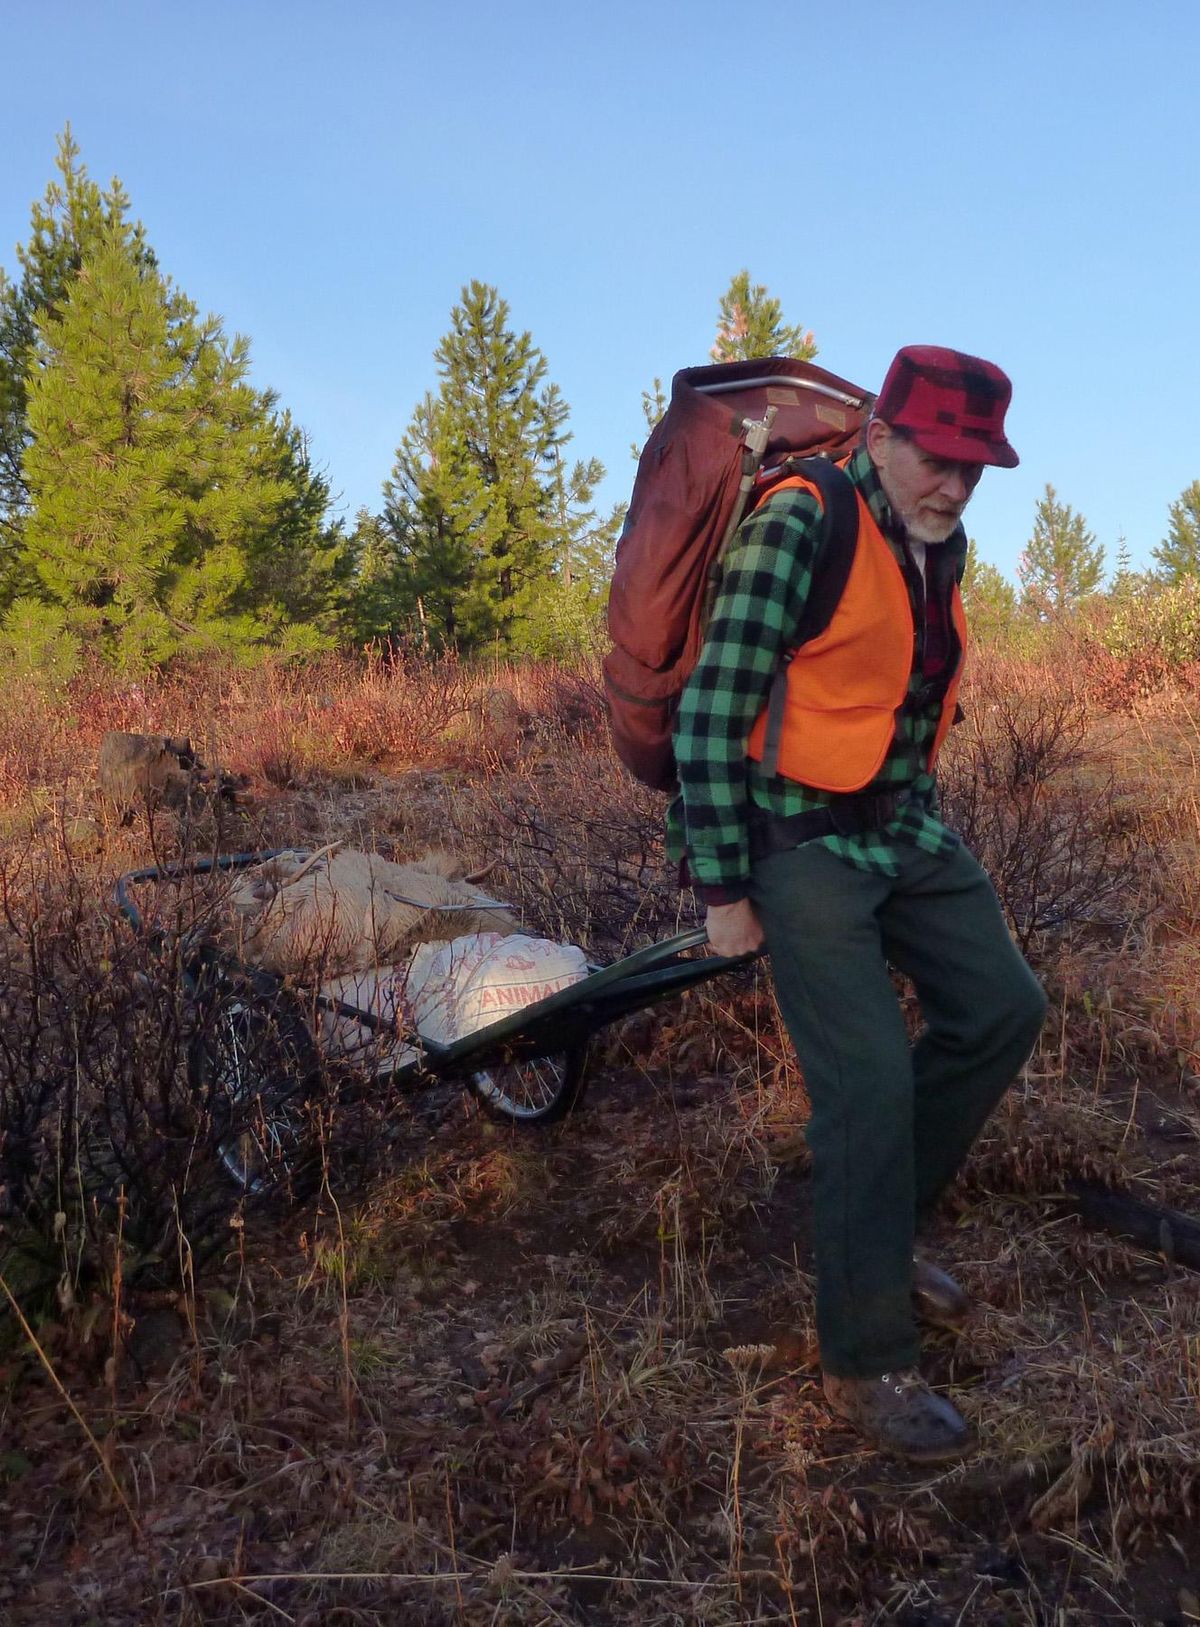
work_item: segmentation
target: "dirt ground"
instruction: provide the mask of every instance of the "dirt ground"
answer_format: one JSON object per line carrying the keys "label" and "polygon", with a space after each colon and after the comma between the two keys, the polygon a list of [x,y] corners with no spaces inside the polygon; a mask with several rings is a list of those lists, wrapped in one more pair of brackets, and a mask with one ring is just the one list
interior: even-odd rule
{"label": "dirt ground", "polygon": [[[943,1208],[929,1246],[975,1301],[963,1334],[929,1338],[925,1366],[979,1429],[980,1451],[962,1466],[915,1472],[867,1452],[824,1406],[814,1357],[803,1088],[781,1035],[766,973],[744,973],[628,1021],[597,1039],[585,1102],[557,1127],[496,1124],[456,1082],[385,1088],[331,1116],[324,1181],[305,1203],[240,1207],[232,1192],[212,1256],[148,1286],[128,1249],[54,1299],[3,1259],[10,1295],[0,1327],[0,1622],[16,1627],[217,1623],[821,1624],[944,1627],[1200,1620],[1200,1273],[1082,1224],[1066,1188],[1082,1175],[1200,1215],[1200,1098],[1185,969],[1191,937],[1175,900],[1030,940],[1053,1000],[1044,1039]],[[656,804],[610,787],[608,771],[555,738],[463,768],[368,766],[360,775],[280,774],[252,785],[236,841],[260,846],[347,839],[401,853],[435,837],[498,862],[488,888],[517,902],[531,926],[607,958],[687,922],[655,844]],[[147,825],[102,829],[80,864],[94,889],[146,855]],[[1158,867],[1183,794],[1173,780],[1150,868]],[[85,841],[55,816],[37,839]],[[1083,763],[1092,777],[1110,765],[1109,748]]]}

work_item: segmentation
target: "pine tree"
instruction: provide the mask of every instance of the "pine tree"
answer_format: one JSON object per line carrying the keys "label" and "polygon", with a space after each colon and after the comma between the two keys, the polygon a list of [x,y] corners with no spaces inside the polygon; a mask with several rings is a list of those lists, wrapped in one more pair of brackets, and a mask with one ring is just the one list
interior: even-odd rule
{"label": "pine tree", "polygon": [[342,632],[349,612],[354,555],[341,521],[327,522],[331,486],[313,464],[308,437],[286,410],[279,412],[274,391],[259,395],[263,429],[257,467],[280,485],[282,497],[257,532],[246,530],[248,573],[242,604],[254,612],[258,642],[272,644],[285,653],[303,653],[327,646]]}
{"label": "pine tree", "polygon": [[352,568],[344,620],[344,631],[349,640],[358,647],[374,644],[387,645],[404,637],[406,614],[405,583],[393,535],[382,516],[362,507],[357,511],[348,546]]}
{"label": "pine tree", "polygon": [[1070,614],[1099,589],[1104,573],[1104,549],[1087,528],[1084,516],[1058,501],[1054,487],[1047,483],[1044,496],[1037,504],[1033,534],[1017,567],[1022,606],[1041,619],[1054,619]]}
{"label": "pine tree", "polygon": [[1136,578],[1132,566],[1132,557],[1127,537],[1123,532],[1118,535],[1115,563],[1107,585],[1106,593],[1110,604],[1117,604],[1127,599],[1135,589]]}
{"label": "pine tree", "polygon": [[1170,525],[1167,538],[1152,552],[1163,579],[1172,584],[1178,583],[1186,577],[1200,576],[1200,480],[1192,482],[1169,508]]}
{"label": "pine tree", "polygon": [[0,269],[0,606],[19,588],[15,572],[29,500],[22,463],[28,440],[28,381],[38,361],[38,319],[60,314],[69,289],[86,256],[94,250],[106,228],[125,229],[139,262],[151,266],[154,261],[140,224],[127,225],[128,198],[115,178],[106,192],[90,179],[68,125],[58,140],[56,163],[59,179],[50,182],[43,198],[32,206],[29,241],[16,249],[20,275],[14,283]]}
{"label": "pine tree", "polygon": [[1118,538],[1115,567],[1108,583],[1106,591],[1108,600],[1114,606],[1138,599],[1144,595],[1153,593],[1162,586],[1162,578],[1149,569],[1137,570],[1133,569],[1131,549],[1126,536],[1122,533]]}
{"label": "pine tree", "polygon": [[765,285],[751,285],[749,271],[744,269],[732,278],[729,288],[720,301],[717,335],[711,351],[713,361],[722,362],[778,355],[809,361],[817,355],[817,347],[813,334],[801,327],[784,324],[781,302],[770,296]]}
{"label": "pine tree", "polygon": [[391,477],[385,484],[383,521],[394,546],[396,569],[391,578],[394,594],[390,626],[437,647],[451,648],[485,642],[494,632],[494,621],[476,601],[476,575],[482,567],[475,532],[476,509],[469,500],[458,471],[469,455],[466,447],[453,438],[449,414],[440,399],[427,392],[400,441]]}
{"label": "pine tree", "polygon": [[547,363],[528,332],[517,334],[509,325],[509,307],[494,288],[476,281],[465,288],[435,355],[441,384],[419,406],[398,448],[392,474],[384,488],[384,521],[394,541],[400,571],[397,610],[407,624],[435,645],[469,650],[496,640],[511,642],[536,606],[538,595],[570,565],[572,537],[603,469],[593,461],[564,472],[561,452],[569,440],[568,408],[556,386],[546,383]]}
{"label": "pine tree", "polygon": [[[130,671],[179,655],[225,648],[242,654],[279,641],[284,622],[314,610],[313,563],[337,547],[319,526],[328,491],[305,464],[295,430],[247,380],[249,357],[245,339],[226,340],[217,318],[201,319],[194,305],[165,281],[125,224],[112,223],[76,275],[59,313],[44,312],[38,319],[38,361],[27,388],[29,440],[21,465],[31,507],[24,528],[23,563],[34,590],[11,609],[5,632],[30,625],[31,601],[40,601],[46,637],[66,631],[81,647]],[[305,648],[321,641],[320,631],[306,624],[287,641]]]}
{"label": "pine tree", "polygon": [[[642,409],[647,428],[647,436],[652,432],[665,413],[668,401],[661,378],[655,376],[651,390],[642,390]],[[635,462],[641,458],[642,445],[631,443],[631,453]]]}
{"label": "pine tree", "polygon": [[616,540],[625,513],[622,504],[602,519],[594,506],[596,489],[606,472],[598,459],[580,460],[569,466],[563,458],[559,445],[552,484],[550,512],[554,521],[556,552],[548,576],[528,584],[519,599],[511,635],[514,648],[533,656],[566,657],[593,646],[603,617]]}
{"label": "pine tree", "polygon": [[552,509],[558,549],[554,570],[566,588],[582,586],[594,593],[606,585],[611,571],[613,550],[624,515],[624,506],[620,505],[604,518],[599,517],[594,506],[596,491],[605,476],[604,466],[598,459],[578,460],[570,465],[561,457],[561,445],[557,452],[552,488]]}
{"label": "pine tree", "polygon": [[1016,590],[996,566],[980,559],[976,542],[972,537],[969,542],[961,589],[964,607],[973,637],[984,641],[1002,637],[1011,630],[1018,617],[1018,602]]}

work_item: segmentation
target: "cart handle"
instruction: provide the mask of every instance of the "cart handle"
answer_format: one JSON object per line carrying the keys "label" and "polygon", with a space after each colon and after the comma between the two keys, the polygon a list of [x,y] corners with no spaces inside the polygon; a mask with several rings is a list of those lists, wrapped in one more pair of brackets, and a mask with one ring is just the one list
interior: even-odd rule
{"label": "cart handle", "polygon": [[130,891],[132,886],[154,880],[170,880],[187,876],[244,868],[288,854],[307,857],[311,850],[289,847],[265,851],[248,852],[175,862],[164,866],[150,866],[121,875],[114,888],[114,902],[136,932],[143,932],[146,925]]}
{"label": "cart handle", "polygon": [[[708,941],[705,927],[696,927],[654,944],[590,973],[587,977],[516,1011],[497,1022],[463,1036],[444,1047],[426,1040],[426,1049],[440,1061],[449,1064],[470,1056],[473,1050],[520,1033],[524,1027],[553,1015],[567,1014],[576,1007],[584,1007],[603,990],[617,991],[614,986],[659,970],[666,971],[687,950],[700,947]],[[756,951],[746,955],[732,957],[712,956],[700,963],[709,977],[750,964],[760,952]],[[601,1027],[607,1019],[601,1015],[592,1026]]]}

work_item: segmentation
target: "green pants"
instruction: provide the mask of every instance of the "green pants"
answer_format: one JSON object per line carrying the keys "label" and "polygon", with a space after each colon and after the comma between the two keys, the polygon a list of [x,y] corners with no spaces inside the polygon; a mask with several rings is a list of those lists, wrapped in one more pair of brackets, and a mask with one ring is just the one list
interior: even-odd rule
{"label": "green pants", "polygon": [[[1012,941],[991,883],[965,847],[944,859],[903,847],[898,879],[857,870],[816,842],[760,860],[754,867],[751,896],[765,931],[781,1010],[802,1066],[812,1108],[807,1137],[811,1151],[818,1333],[824,1369],[838,1377],[870,1377],[914,1364],[919,1348],[910,1299],[914,1230],[955,1174],[975,1137],[1033,1047],[1047,1008],[1044,993]],[[888,964],[912,979],[926,1026],[911,1049]]]}

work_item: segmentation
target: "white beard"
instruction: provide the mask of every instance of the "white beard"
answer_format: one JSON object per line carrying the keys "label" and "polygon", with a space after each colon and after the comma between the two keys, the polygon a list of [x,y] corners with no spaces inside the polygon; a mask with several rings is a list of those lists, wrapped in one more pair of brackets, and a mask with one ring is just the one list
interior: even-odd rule
{"label": "white beard", "polygon": [[947,519],[940,527],[929,524],[906,524],[907,535],[913,540],[926,544],[940,544],[948,540],[960,524],[961,514],[952,519]]}

